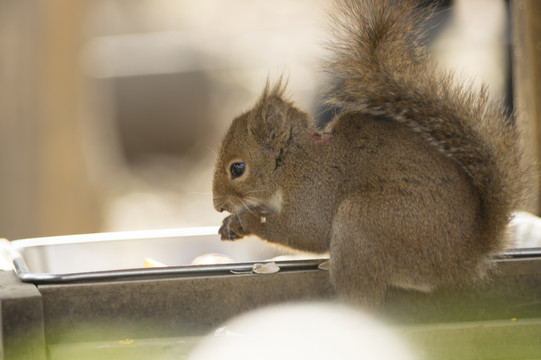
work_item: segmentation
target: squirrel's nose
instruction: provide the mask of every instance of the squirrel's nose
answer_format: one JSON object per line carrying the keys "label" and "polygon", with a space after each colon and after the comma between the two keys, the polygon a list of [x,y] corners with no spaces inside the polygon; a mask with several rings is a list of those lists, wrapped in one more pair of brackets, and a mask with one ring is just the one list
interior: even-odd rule
{"label": "squirrel's nose", "polygon": [[225,204],[221,201],[215,200],[214,202],[214,206],[215,210],[219,212],[223,212],[226,211],[225,206]]}

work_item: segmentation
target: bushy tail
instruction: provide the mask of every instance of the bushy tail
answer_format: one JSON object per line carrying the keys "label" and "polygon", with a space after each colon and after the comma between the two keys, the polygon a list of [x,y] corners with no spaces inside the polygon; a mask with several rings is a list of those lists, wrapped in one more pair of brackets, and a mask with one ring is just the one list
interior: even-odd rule
{"label": "bushy tail", "polygon": [[458,161],[469,175],[483,200],[484,235],[484,248],[490,252],[500,250],[505,237],[506,227],[512,211],[517,209],[524,195],[524,182],[528,180],[528,171],[521,147],[520,132],[513,118],[505,114],[504,109],[489,100],[486,89],[475,90],[470,86],[458,86],[451,73],[440,73],[432,66],[421,45],[425,21],[433,14],[431,9],[422,9],[417,6],[420,2],[411,0],[394,1],[388,0],[337,0],[332,21],[333,41],[329,46],[333,54],[326,64],[326,70],[333,76],[327,99],[328,103],[345,111],[361,112],[393,119],[406,124],[446,155]]}

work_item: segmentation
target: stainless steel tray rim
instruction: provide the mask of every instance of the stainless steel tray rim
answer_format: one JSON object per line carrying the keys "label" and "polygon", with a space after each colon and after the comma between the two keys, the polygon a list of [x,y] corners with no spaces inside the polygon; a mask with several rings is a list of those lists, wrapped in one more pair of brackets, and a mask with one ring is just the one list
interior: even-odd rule
{"label": "stainless steel tray rim", "polygon": [[[126,269],[103,271],[59,274],[47,273],[37,273],[27,272],[16,269],[14,270],[21,281],[36,284],[56,284],[82,282],[92,282],[109,281],[119,279],[137,278],[139,280],[169,277],[186,277],[220,275],[240,275],[251,274],[255,264],[263,262],[259,261],[258,262],[209,265],[176,266],[148,268]],[[275,261],[281,272],[293,271],[310,270],[318,269],[319,265],[329,258],[313,258],[315,259],[280,261]],[[267,274],[257,274],[263,276]]]}

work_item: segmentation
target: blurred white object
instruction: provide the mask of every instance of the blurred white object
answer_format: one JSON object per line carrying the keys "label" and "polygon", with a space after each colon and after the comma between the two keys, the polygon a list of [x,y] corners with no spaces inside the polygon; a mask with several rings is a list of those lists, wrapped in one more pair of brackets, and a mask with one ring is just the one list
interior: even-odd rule
{"label": "blurred white object", "polygon": [[189,355],[188,360],[205,360],[212,359],[229,360],[300,359],[321,360],[325,359],[402,360],[415,359],[410,348],[387,327],[369,316],[352,309],[337,304],[306,303],[273,306],[245,314],[226,323],[218,333],[208,337]]}
{"label": "blurred white object", "polygon": [[527,212],[516,212],[510,224],[511,233],[512,233],[513,242],[511,247],[520,248],[528,248],[541,247],[541,218]]}
{"label": "blurred white object", "polygon": [[191,265],[209,265],[220,264],[235,263],[236,261],[232,258],[231,257],[224,254],[216,253],[209,253],[198,256],[191,263]]}

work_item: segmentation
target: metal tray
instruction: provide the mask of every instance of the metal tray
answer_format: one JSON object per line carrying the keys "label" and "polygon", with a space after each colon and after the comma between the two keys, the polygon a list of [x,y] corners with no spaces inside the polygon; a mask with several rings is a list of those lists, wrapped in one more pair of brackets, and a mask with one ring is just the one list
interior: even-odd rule
{"label": "metal tray", "polygon": [[[76,282],[157,278],[187,276],[205,276],[236,273],[251,273],[256,263],[268,262],[284,254],[289,260],[273,260],[282,271],[317,269],[328,257],[298,253],[273,246],[256,238],[250,238],[232,242],[220,240],[217,234],[218,227],[167,229],[75,235],[24,239],[11,241],[0,239],[0,263],[14,270],[21,281],[36,284],[56,284]],[[511,260],[541,258],[541,248],[521,248],[509,250],[496,257],[494,261],[505,262]],[[191,261],[202,254],[216,253],[230,258],[230,262],[220,264],[202,265],[193,265]],[[155,259],[168,265],[161,267],[144,267],[145,258]]]}
{"label": "metal tray", "polygon": [[[0,249],[4,262],[13,268],[21,281],[37,284],[54,284],[89,281],[121,280],[189,276],[204,276],[237,273],[250,273],[256,263],[265,262],[277,256],[293,256],[296,260],[279,260],[275,261],[281,271],[316,269],[325,258],[318,258],[305,254],[298,254],[280,249],[255,238],[250,238],[234,242],[224,242],[219,240],[216,227],[169,229],[89,234],[26,239],[10,241],[0,238]],[[192,265],[192,260],[202,254],[217,253],[232,260],[228,263],[205,265]],[[163,267],[144,267],[145,258],[154,259],[168,265]]]}

